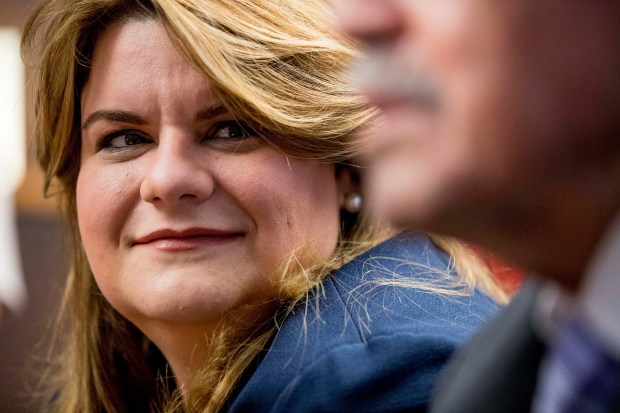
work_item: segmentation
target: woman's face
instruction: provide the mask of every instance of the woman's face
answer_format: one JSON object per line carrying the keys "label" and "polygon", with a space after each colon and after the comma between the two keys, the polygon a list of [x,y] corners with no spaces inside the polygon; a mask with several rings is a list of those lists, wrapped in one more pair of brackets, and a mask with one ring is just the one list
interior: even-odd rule
{"label": "woman's face", "polygon": [[211,93],[208,79],[189,64],[170,41],[162,25],[155,21],[131,21],[108,28],[99,41],[94,54],[91,74],[81,97],[82,146],[81,167],[77,184],[77,204],[80,233],[91,268],[102,293],[117,310],[141,328],[151,322],[212,323],[233,310],[256,308],[272,296],[274,272],[295,248],[308,246],[321,257],[327,258],[334,252],[339,230],[339,190],[333,165],[297,160],[259,142],[254,132],[233,120]]}

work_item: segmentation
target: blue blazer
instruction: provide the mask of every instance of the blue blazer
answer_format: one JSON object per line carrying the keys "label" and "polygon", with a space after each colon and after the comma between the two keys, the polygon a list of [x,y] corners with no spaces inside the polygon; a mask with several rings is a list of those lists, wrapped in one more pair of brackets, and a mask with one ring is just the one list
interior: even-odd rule
{"label": "blue blazer", "polygon": [[449,258],[421,234],[408,234],[391,239],[368,251],[326,278],[320,291],[313,294],[286,318],[269,348],[248,372],[225,410],[236,413],[245,412],[395,412],[422,409],[427,403],[438,374],[453,351],[464,343],[497,309],[497,305],[488,297],[477,291],[467,297],[432,293],[421,289],[382,285],[379,280],[405,279],[446,285],[454,276]]}

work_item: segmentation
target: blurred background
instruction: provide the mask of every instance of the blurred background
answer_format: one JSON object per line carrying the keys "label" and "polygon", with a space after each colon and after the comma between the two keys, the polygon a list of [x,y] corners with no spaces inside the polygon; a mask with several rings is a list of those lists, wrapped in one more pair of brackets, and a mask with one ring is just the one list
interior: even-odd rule
{"label": "blurred background", "polygon": [[[68,269],[65,258],[67,245],[64,226],[56,210],[54,201],[44,199],[42,192],[42,176],[35,163],[34,145],[29,138],[32,132],[32,115],[27,109],[25,137],[28,150],[26,172],[15,197],[20,252],[24,277],[28,294],[27,305],[21,313],[13,313],[5,308],[0,319],[0,413],[17,413],[34,411],[26,405],[30,391],[27,383],[37,378],[37,358],[44,356],[51,322],[61,293],[62,281]],[[20,30],[26,18],[37,5],[38,0],[0,0],[0,28]],[[26,84],[29,78],[27,68],[25,68]],[[6,94],[0,91],[0,99],[5,98]],[[0,62],[3,67],[8,62]],[[26,102],[30,101],[27,93]],[[7,139],[4,135],[0,139]]]}

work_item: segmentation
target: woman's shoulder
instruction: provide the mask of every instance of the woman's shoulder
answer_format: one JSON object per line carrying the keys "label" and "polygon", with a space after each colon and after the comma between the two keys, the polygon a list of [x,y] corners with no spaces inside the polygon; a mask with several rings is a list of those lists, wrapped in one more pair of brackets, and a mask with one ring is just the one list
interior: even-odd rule
{"label": "woman's shoulder", "polygon": [[320,289],[314,292],[287,317],[265,356],[233,404],[231,411],[296,411],[301,412],[350,410],[354,406],[357,411],[399,411],[420,407],[426,403],[437,374],[455,348],[459,347],[497,307],[492,300],[478,292],[463,296],[437,293],[426,287],[447,282],[455,276],[448,258],[423,234],[407,234],[390,239],[361,255],[327,278]]}
{"label": "woman's shoulder", "polygon": [[361,336],[384,334],[405,330],[421,334],[444,334],[463,341],[497,311],[498,307],[495,301],[477,289],[469,290],[467,286],[459,284],[453,261],[423,233],[407,233],[387,240],[351,261],[325,280],[326,297],[330,294],[333,300],[341,300],[351,321],[358,329]]}

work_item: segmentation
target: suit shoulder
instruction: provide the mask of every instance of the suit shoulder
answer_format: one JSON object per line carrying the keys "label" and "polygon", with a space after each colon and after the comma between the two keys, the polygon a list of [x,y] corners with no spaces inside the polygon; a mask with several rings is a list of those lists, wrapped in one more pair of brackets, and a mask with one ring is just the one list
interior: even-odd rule
{"label": "suit shoulder", "polygon": [[359,331],[361,337],[398,331],[423,334],[447,334],[464,340],[497,311],[498,305],[489,297],[477,290],[470,292],[457,285],[458,276],[449,257],[439,249],[425,235],[414,234],[391,239],[370,250],[343,267],[325,280],[327,300],[340,300],[344,307],[346,315]]}
{"label": "suit shoulder", "polygon": [[[424,337],[406,332],[398,332],[390,334],[371,336],[367,341],[342,344],[330,350],[316,358],[288,383],[278,396],[273,406],[272,412],[323,412],[332,411],[381,412],[421,411],[426,405],[438,374],[455,347],[455,343],[442,337],[430,335]],[[307,397],[310,392],[313,396]]]}
{"label": "suit shoulder", "polygon": [[[491,300],[479,293],[460,297],[432,292],[421,287],[444,276],[453,277],[448,258],[425,237],[421,235],[393,238],[366,252],[326,278],[321,289],[314,292],[286,317],[264,358],[253,373],[231,408],[234,412],[257,411],[322,411],[334,402],[364,406],[367,395],[374,394],[378,404],[388,406],[394,399],[395,405],[420,406],[428,399],[431,384],[447,358],[497,308]],[[298,399],[305,390],[324,395],[311,400]],[[384,383],[404,383],[397,391],[386,391]],[[412,281],[403,286],[393,280],[401,280]],[[338,377],[347,377],[340,385]],[[411,389],[420,389],[413,395]]]}

